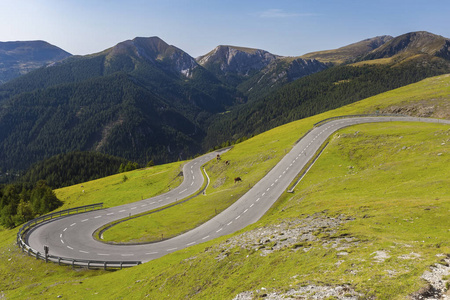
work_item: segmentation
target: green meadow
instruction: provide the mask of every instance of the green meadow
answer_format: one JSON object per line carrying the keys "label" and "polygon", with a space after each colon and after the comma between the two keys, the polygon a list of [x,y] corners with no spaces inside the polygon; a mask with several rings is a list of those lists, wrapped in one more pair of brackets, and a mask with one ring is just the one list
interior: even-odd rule
{"label": "green meadow", "polygon": [[[112,272],[72,269],[38,261],[22,254],[14,244],[17,230],[0,230],[0,298],[15,299],[39,298],[92,299],[231,299],[241,292],[252,291],[255,298],[271,292],[282,292],[308,285],[328,286],[348,284],[365,298],[402,299],[427,284],[420,276],[450,251],[450,167],[450,125],[394,122],[353,126],[336,133],[320,157],[292,194],[284,194],[260,221],[232,235],[182,250],[133,268]],[[270,170],[303,134],[319,121],[332,116],[375,112],[392,106],[422,104],[434,105],[437,114],[447,112],[450,95],[450,76],[446,75],[425,80],[418,83],[373,97],[333,111],[278,127],[239,144],[222,156],[222,161],[210,161],[205,168],[212,180],[205,194],[162,212],[121,223],[104,234],[113,233],[109,240],[151,240],[165,233],[159,229],[170,225],[163,222],[164,218],[180,219],[178,215],[196,213],[196,218],[175,225],[165,232],[168,236],[177,234],[213,216],[232,203]],[[180,183],[181,162],[113,176],[56,191],[58,197],[65,202],[64,208],[100,202],[112,206],[140,200],[166,191]],[[287,223],[301,222],[310,217],[318,218],[345,218],[345,222],[333,230],[324,227],[313,230],[309,241],[275,250],[264,256],[260,249],[275,249],[274,242],[257,241],[257,248],[227,245],[227,241]],[[120,235],[120,231],[137,231],[132,237]],[[238,175],[244,180],[236,185],[232,179]],[[231,161],[229,167],[224,164],[225,160]]]}

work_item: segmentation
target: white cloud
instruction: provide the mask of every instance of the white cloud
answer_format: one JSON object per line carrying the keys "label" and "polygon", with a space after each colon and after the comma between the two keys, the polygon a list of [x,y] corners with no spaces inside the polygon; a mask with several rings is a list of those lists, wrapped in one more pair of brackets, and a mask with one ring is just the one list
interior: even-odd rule
{"label": "white cloud", "polygon": [[281,9],[269,9],[265,11],[259,13],[259,17],[264,18],[282,18],[301,17],[310,16],[314,16],[317,14],[307,13],[295,13],[287,12]]}

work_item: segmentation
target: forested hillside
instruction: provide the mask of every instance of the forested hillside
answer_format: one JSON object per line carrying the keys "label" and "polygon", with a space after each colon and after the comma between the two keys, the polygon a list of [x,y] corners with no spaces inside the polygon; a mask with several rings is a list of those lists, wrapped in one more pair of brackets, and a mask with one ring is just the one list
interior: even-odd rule
{"label": "forested hillside", "polygon": [[129,170],[137,168],[137,164],[133,163],[122,158],[95,152],[72,152],[65,154],[60,154],[35,164],[20,178],[20,182],[35,184],[40,180],[45,180],[48,186],[55,189],[80,183],[85,182],[115,174],[122,170],[126,165],[134,166]]}
{"label": "forested hillside", "polygon": [[285,86],[263,98],[238,106],[228,113],[217,116],[212,120],[204,143],[206,147],[212,147],[227,141],[233,141],[246,136],[260,133],[280,125],[317,114],[349,104],[374,95],[418,81],[431,76],[448,73],[450,72],[450,63],[432,60],[423,60],[422,62],[414,61],[394,68],[390,65],[337,66],[315,74],[305,77]]}
{"label": "forested hillside", "polygon": [[[0,177],[8,179],[2,174],[21,174],[33,164],[56,155],[79,151],[99,152],[123,158],[143,166],[152,161],[158,164],[188,158],[212,148],[231,143],[291,121],[306,117],[348,104],[379,93],[421,80],[427,77],[450,72],[449,39],[425,32],[407,34],[394,38],[388,36],[376,37],[334,50],[311,53],[302,57],[282,57],[263,50],[221,45],[197,61],[179,48],[169,45],[157,37],[127,40],[97,54],[71,57],[57,64],[36,70],[0,86]],[[94,174],[89,169],[84,174]],[[71,183],[64,180],[57,184]]]}

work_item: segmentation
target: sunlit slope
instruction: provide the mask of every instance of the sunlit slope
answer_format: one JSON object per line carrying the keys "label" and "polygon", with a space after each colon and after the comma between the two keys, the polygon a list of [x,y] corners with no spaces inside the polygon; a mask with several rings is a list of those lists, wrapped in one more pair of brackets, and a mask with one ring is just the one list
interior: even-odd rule
{"label": "sunlit slope", "polygon": [[[448,127],[437,124],[397,124],[386,123],[354,126],[337,133],[324,153],[293,194],[284,196],[261,221],[235,235],[183,250],[137,267],[117,272],[77,271],[29,258],[20,253],[14,243],[16,230],[1,230],[0,255],[0,293],[11,299],[36,298],[55,298],[61,294],[64,298],[78,299],[95,297],[169,299],[191,298],[196,299],[229,299],[247,290],[257,295],[272,292],[282,292],[305,285],[340,285],[347,283],[359,293],[380,298],[402,298],[426,284],[419,278],[430,265],[440,260],[437,254],[450,252],[448,241],[449,218],[448,171],[449,155],[446,145],[450,144]],[[394,106],[433,103],[435,116],[448,116],[450,76],[446,75],[425,80],[419,83],[373,97],[327,113],[281,126],[237,145],[222,158],[236,164],[233,172],[213,162],[206,167],[213,181],[206,194],[223,193],[223,197],[232,195],[250,181],[256,181],[290,149],[294,142],[320,120],[337,115],[366,113],[386,110]],[[278,238],[285,228],[311,226],[311,239],[277,248],[289,239]],[[342,221],[331,230],[326,226],[313,226],[311,220],[337,219],[342,214]],[[235,174],[242,175],[244,182],[241,186],[230,182]],[[92,202],[105,202],[100,192]],[[262,250],[275,249],[264,256]],[[73,193],[81,194],[79,185]],[[268,237],[254,233],[268,232]]]}

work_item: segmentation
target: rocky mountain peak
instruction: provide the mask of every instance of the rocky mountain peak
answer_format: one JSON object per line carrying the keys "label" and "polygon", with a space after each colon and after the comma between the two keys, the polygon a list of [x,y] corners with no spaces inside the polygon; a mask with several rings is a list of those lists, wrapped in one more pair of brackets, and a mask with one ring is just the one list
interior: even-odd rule
{"label": "rocky mountain peak", "polygon": [[225,45],[220,45],[206,55],[197,58],[198,63],[208,69],[215,68],[215,69],[219,68],[223,72],[229,72],[241,75],[248,75],[252,71],[259,71],[278,58],[280,57],[264,50],[231,46]]}
{"label": "rocky mountain peak", "polygon": [[164,67],[172,69],[175,72],[181,74],[186,77],[191,77],[194,69],[198,67],[196,60],[187,53],[176,47],[168,44],[158,37],[137,37],[132,40],[128,40],[120,43],[108,50],[107,61],[117,56],[124,55],[130,56],[136,60],[144,60],[147,62],[158,65],[164,65]]}

